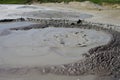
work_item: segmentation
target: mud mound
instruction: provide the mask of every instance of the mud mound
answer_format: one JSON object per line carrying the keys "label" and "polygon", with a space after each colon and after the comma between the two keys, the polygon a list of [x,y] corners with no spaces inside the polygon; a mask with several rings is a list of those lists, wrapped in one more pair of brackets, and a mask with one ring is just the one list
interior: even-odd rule
{"label": "mud mound", "polygon": [[[7,30],[8,28],[11,32],[11,34],[7,35],[5,29],[4,31],[4,36],[2,31],[1,34],[2,35],[3,35],[0,40],[2,42],[0,47],[0,51],[7,54],[7,55],[3,55],[4,58],[3,59],[6,64],[5,65],[21,66],[21,67],[26,66],[35,66],[52,65],[65,64],[73,62],[75,62],[78,60],[83,59],[82,54],[87,52],[89,49],[94,47],[98,45],[106,44],[110,40],[110,36],[109,35],[99,31],[93,30],[83,29],[75,28],[74,25],[70,23],[65,23],[64,21],[66,20],[54,20],[46,20],[42,19],[44,20],[38,20],[42,22],[42,24],[35,24],[27,26],[18,27],[12,28],[8,27]],[[16,60],[14,61],[13,59],[14,55]],[[6,50],[2,48],[6,46]],[[53,22],[57,21],[57,24]],[[62,24],[63,28],[61,28],[61,24]],[[5,56],[7,57],[7,59],[4,57]],[[20,19],[22,22],[22,23],[24,22]],[[45,23],[43,22],[47,22],[47,24]],[[104,40],[104,41],[101,40],[105,39]],[[74,28],[72,28],[73,26]],[[4,63],[2,64],[4,65]],[[78,24],[78,21],[77,22]],[[25,58],[22,58],[23,57]],[[38,61],[40,62],[37,62]]]}
{"label": "mud mound", "polygon": [[[88,52],[84,52],[86,53],[81,55],[86,58],[84,58],[80,60],[80,56],[79,59],[77,61],[73,62],[70,63],[70,62],[60,65],[56,65],[54,64],[53,66],[47,65],[49,66],[42,66],[38,65],[34,66],[34,65],[27,67],[12,67],[4,66],[0,68],[1,73],[0,74],[7,74],[18,75],[22,75],[32,73],[46,74],[50,73],[60,75],[73,75],[75,76],[87,74],[89,75],[93,74],[102,75],[114,75],[118,77],[119,77],[120,71],[119,73],[120,61],[119,57],[120,55],[120,49],[119,51],[120,45],[120,36],[119,38],[120,33],[116,31],[112,30],[112,28],[108,25],[106,25],[110,27],[103,28],[104,24],[93,23],[84,21],[81,22],[83,23],[78,24],[74,22],[71,25],[71,22],[65,23],[61,23],[60,20],[57,24],[57,25],[54,23],[54,20],[52,20],[53,23],[50,22],[50,20],[40,20],[44,23],[42,25],[43,25],[47,24],[43,22],[49,22],[50,26],[54,27],[60,27],[58,25],[62,24],[62,26],[68,28],[66,29],[72,28],[74,28],[71,30],[74,30],[76,28],[81,28],[85,30],[88,29],[93,29],[97,31],[97,34],[100,30],[101,31],[111,35],[111,39],[108,44],[104,44],[100,46],[89,49],[88,48]],[[59,33],[59,30],[57,30],[57,33],[53,30],[50,31],[47,30],[44,36],[47,36],[47,34],[49,34],[46,40],[45,41],[47,40],[47,44],[46,45],[50,43],[53,47],[49,48],[51,49],[59,54],[65,57],[65,56],[69,54],[65,54],[64,55],[64,51],[63,49],[60,49],[60,51],[50,42],[48,42],[48,41],[52,40],[52,37],[49,36],[53,36],[56,38],[61,38],[60,43],[59,45],[57,41],[57,44],[60,46],[65,49],[66,43],[72,43],[67,40],[67,42],[64,42],[66,38],[65,39],[66,35],[67,35],[67,39],[68,38],[72,35],[77,36],[82,34],[85,38],[89,35],[87,34],[83,34],[85,32],[83,30],[82,33],[79,34],[79,31],[70,31],[72,34],[70,33],[68,34],[66,32]],[[35,39],[39,38],[40,34],[42,33],[36,33],[36,32],[36,30],[31,30],[36,28],[33,28],[37,26],[34,25],[30,27],[32,28],[27,30],[28,33],[30,30],[30,34],[35,32],[36,34],[32,35],[31,37],[35,37],[31,39],[29,39],[30,37],[24,35],[24,34],[28,34],[24,28],[24,27],[21,28],[19,27],[15,29],[16,28],[7,28],[10,30],[14,32],[19,35],[16,35],[16,41],[15,40],[9,40],[15,45],[14,43],[17,43],[18,45],[14,48],[16,48],[23,45],[22,44],[18,44],[20,36],[21,32],[22,32],[23,36],[26,36],[23,38],[27,38],[30,40],[32,40],[32,42],[29,43],[29,48],[31,43],[32,47],[30,50],[35,51],[33,50],[38,51],[35,47],[33,48],[34,44],[35,46],[37,45],[38,47],[38,43],[35,43],[37,40],[36,39],[34,43],[33,41],[33,39]],[[4,48],[1,47],[1,51],[2,50],[5,48],[12,50],[9,48],[13,48],[10,46],[9,47],[7,41],[4,40],[5,37],[0,37],[2,38],[0,39]],[[95,36],[97,37],[92,37],[95,35],[91,35],[91,39],[99,39],[98,37],[99,35]],[[37,57],[39,53],[37,51],[37,54],[31,54],[31,56],[27,54],[26,55],[28,57],[32,57],[33,55],[37,55]],[[37,32],[41,31],[42,27],[37,27],[38,31]],[[17,55],[21,55],[23,57],[25,54],[22,52],[21,53]],[[28,45],[28,43],[26,43],[30,41],[27,40],[28,41],[24,43],[24,45]],[[6,60],[8,60],[11,54],[7,56]],[[19,52],[20,47],[18,50],[14,49],[12,51],[16,50],[17,53],[17,51]],[[12,39],[12,36],[6,36],[7,37],[11,37],[8,39]],[[2,58],[1,62],[3,59],[5,63],[5,58],[2,57]],[[25,41],[26,39],[24,39],[20,38],[23,40],[20,40],[21,41]],[[22,59],[25,63],[26,59],[25,57],[25,60],[23,58]],[[72,39],[76,39],[74,38],[70,38],[70,40],[74,41]],[[15,34],[13,34],[13,39],[14,37],[15,39]],[[94,41],[92,40],[88,40],[89,42]],[[82,47],[88,47],[88,45],[86,46],[81,46]],[[65,33],[67,34],[65,35],[64,35],[61,33]],[[71,56],[76,58],[73,54]],[[39,43],[41,42],[40,40],[41,38],[38,41]],[[27,49],[23,50],[21,51],[24,51],[27,53],[25,50]],[[14,64],[15,61],[13,60],[12,60]],[[40,62],[42,60],[37,60],[38,61]],[[40,24],[36,24],[40,26],[41,26]],[[6,52],[7,50],[5,49],[4,51]],[[14,55],[16,58],[16,53]],[[48,27],[47,28],[43,28],[43,29],[47,29]],[[33,62],[33,61],[30,61],[30,63]],[[53,33],[55,33],[55,35],[52,34]],[[61,35],[57,35],[58,33]],[[80,47],[79,45],[79,48],[77,49],[80,49]],[[73,51],[75,50],[69,49]],[[35,56],[34,60],[36,60]],[[19,62],[20,64],[20,60],[18,60]],[[24,64],[28,64],[28,62]],[[3,42],[1,39],[2,39],[3,38]],[[76,41],[74,40],[75,42],[76,45]],[[37,18],[36,22],[38,20]],[[49,32],[50,32],[52,33],[50,34]],[[35,38],[36,35],[37,38]],[[5,41],[5,43],[4,45],[4,41]],[[11,42],[9,43],[10,45],[11,43]],[[23,61],[22,60],[22,62],[23,65]],[[90,31],[89,33],[90,36]],[[82,41],[81,38],[80,40]],[[100,40],[101,41],[104,39]],[[54,43],[56,42],[51,42]],[[75,47],[73,44],[72,45]],[[43,56],[42,53],[41,55]],[[62,22],[64,22],[63,20]],[[28,25],[27,27],[29,27]],[[62,31],[61,29],[60,31]],[[66,31],[68,30],[64,30]],[[108,37],[107,35],[106,37]],[[78,44],[80,45],[82,44]],[[79,50],[78,52],[80,52]],[[62,55],[61,53],[62,51]],[[69,51],[68,53],[70,53]],[[31,60],[31,58],[29,59]],[[69,59],[68,61],[70,61]],[[7,63],[9,63],[8,61]],[[71,44],[70,45],[71,47]],[[40,49],[40,46],[39,47]],[[10,54],[10,51],[9,52]],[[66,50],[65,52],[66,53]],[[58,57],[57,58],[58,60]],[[2,63],[1,64],[2,66]]]}

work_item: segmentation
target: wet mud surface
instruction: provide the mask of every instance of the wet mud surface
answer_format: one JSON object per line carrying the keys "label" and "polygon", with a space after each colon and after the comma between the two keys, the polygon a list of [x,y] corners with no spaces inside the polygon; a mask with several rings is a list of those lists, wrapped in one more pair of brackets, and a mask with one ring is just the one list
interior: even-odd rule
{"label": "wet mud surface", "polygon": [[47,26],[50,25],[53,27],[59,27],[61,26],[67,28],[75,28],[90,29],[94,29],[98,31],[102,31],[107,33],[111,35],[111,40],[105,45],[98,46],[89,50],[87,53],[83,54],[84,57],[86,57],[82,60],[72,63],[60,65],[47,66],[39,67],[40,66],[35,67],[31,67],[15,68],[0,68],[0,74],[21,74],[22,72],[22,75],[32,72],[37,73],[44,74],[53,73],[51,74],[63,75],[76,76],[90,74],[104,75],[102,76],[108,75],[112,76],[116,78],[118,78],[120,74],[119,69],[120,71],[120,33],[117,31],[116,31],[109,27],[105,28],[102,26],[106,26],[104,24],[100,24],[94,23],[84,22],[84,21],[80,23],[68,21],[68,22],[62,20],[56,23],[55,24],[53,19],[51,23],[50,20],[40,20],[44,23],[40,24],[36,24],[29,26],[14,28],[9,28],[9,30],[25,30],[36,29],[49,27]]}

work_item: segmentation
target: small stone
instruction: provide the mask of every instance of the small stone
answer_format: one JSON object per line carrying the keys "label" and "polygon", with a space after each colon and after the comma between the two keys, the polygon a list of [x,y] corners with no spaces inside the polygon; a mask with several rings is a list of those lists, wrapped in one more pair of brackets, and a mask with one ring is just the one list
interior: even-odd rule
{"label": "small stone", "polygon": [[81,45],[79,42],[78,45]]}
{"label": "small stone", "polygon": [[46,71],[47,70],[43,69],[42,72],[45,73]]}
{"label": "small stone", "polygon": [[75,32],[75,34],[78,34],[80,32]]}

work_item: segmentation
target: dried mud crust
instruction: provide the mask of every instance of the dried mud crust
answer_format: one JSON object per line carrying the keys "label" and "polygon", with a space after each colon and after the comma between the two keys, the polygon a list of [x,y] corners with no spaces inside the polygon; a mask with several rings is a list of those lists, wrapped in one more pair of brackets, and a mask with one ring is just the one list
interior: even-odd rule
{"label": "dried mud crust", "polygon": [[78,21],[76,22],[72,22],[72,23],[68,21],[69,22],[64,21],[62,22],[58,21],[56,24],[53,19],[51,23],[49,20],[43,20],[42,23],[43,21],[42,25],[41,23],[39,24],[17,28],[10,28],[10,30],[27,30],[35,28],[35,29],[49,27],[49,26],[56,27],[61,27],[59,26],[66,27],[66,28],[69,27],[75,28],[75,27],[79,28],[88,29],[94,29],[96,30],[105,32],[111,34],[111,40],[108,44],[96,47],[91,49],[84,55],[86,59],[78,61],[73,63],[60,65],[54,66],[37,67],[23,68],[0,68],[0,73],[21,74],[26,74],[32,71],[42,73],[40,74],[54,73],[52,74],[63,75],[71,75],[75,76],[87,74],[107,75],[115,75],[119,76],[120,74],[120,32],[115,31],[110,28],[103,28],[104,24],[99,24],[87,22],[81,21],[83,22],[78,23]]}

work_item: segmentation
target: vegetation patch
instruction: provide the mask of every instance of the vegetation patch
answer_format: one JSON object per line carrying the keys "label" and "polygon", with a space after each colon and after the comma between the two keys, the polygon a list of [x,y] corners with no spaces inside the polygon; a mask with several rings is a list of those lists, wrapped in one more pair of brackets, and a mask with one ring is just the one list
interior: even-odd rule
{"label": "vegetation patch", "polygon": [[22,4],[29,3],[36,2],[36,1],[41,3],[54,2],[59,2],[57,3],[63,2],[68,3],[72,1],[76,1],[80,2],[85,1],[90,1],[98,4],[102,4],[104,2],[108,3],[112,3],[112,4],[116,3],[120,4],[120,0],[0,0],[0,4]]}
{"label": "vegetation patch", "polygon": [[0,0],[0,4],[24,4],[30,2],[32,0]]}

